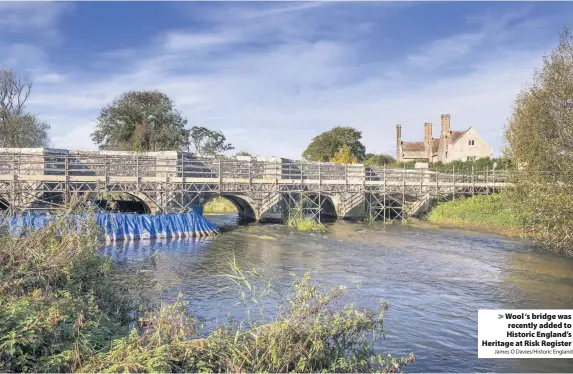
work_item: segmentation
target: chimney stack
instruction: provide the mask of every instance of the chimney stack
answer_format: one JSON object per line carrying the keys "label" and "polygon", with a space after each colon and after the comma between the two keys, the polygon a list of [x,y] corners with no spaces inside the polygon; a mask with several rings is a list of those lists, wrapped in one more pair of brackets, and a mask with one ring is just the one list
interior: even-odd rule
{"label": "chimney stack", "polygon": [[450,133],[450,115],[448,114],[442,114],[441,117],[441,136],[449,137]]}
{"label": "chimney stack", "polygon": [[402,159],[401,154],[401,126],[402,125],[398,124],[396,126],[396,155],[397,155],[396,159],[399,163]]}
{"label": "chimney stack", "polygon": [[427,122],[424,125],[424,140],[427,141],[432,139],[432,124]]}

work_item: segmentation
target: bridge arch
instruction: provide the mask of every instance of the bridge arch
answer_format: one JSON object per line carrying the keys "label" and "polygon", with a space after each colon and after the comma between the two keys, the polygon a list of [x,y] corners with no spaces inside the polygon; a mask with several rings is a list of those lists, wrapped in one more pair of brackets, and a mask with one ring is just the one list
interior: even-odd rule
{"label": "bridge arch", "polygon": [[257,203],[253,199],[248,196],[244,195],[228,193],[223,193],[210,196],[202,203],[204,204],[209,201],[216,197],[221,197],[226,199],[232,203],[237,210],[238,215],[240,220],[244,222],[253,222],[258,221],[260,217]]}
{"label": "bridge arch", "polygon": [[337,206],[340,202],[338,197],[322,193],[305,193],[302,195],[296,195],[291,198],[287,198],[287,204],[286,209],[301,209],[304,215],[312,215],[322,221],[327,220],[335,220],[339,215],[337,210]]}
{"label": "bridge arch", "polygon": [[10,205],[7,199],[8,198],[1,197],[0,195],[0,211],[5,211],[9,209]]}
{"label": "bridge arch", "polygon": [[110,211],[126,213],[151,214],[157,212],[158,208],[152,200],[143,193],[129,192],[123,192],[116,198],[113,196],[117,193],[110,192],[103,196],[89,196],[88,200],[92,202],[105,211]]}

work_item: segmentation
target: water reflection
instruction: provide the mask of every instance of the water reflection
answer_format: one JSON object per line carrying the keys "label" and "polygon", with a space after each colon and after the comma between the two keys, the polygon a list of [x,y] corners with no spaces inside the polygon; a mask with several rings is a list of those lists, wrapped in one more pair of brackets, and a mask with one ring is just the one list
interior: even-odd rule
{"label": "water reflection", "polygon": [[[227,318],[228,311],[238,318],[245,316],[244,310],[234,304],[239,300],[233,289],[223,289],[230,284],[219,275],[227,271],[228,261],[234,258],[243,269],[256,267],[275,282],[277,289],[284,290],[293,280],[291,273],[301,275],[308,270],[316,280],[326,283],[347,285],[351,290],[343,302],[352,302],[361,307],[376,309],[380,299],[385,298],[391,305],[385,323],[387,338],[379,348],[394,355],[403,355],[413,351],[417,357],[417,363],[408,368],[408,372],[463,371],[491,371],[522,372],[549,371],[568,372],[573,370],[573,360],[483,360],[477,359],[477,310],[491,308],[573,308],[573,260],[537,251],[526,242],[459,230],[444,230],[422,225],[369,225],[339,221],[329,226],[328,233],[299,233],[284,226],[253,224],[236,228],[213,239],[134,242],[104,249],[107,254],[125,262],[124,266],[136,268],[144,260],[158,250],[157,268],[152,275],[162,286],[161,298],[172,302],[180,291],[191,302],[190,310],[201,319],[216,323]],[[235,216],[209,217],[220,224],[234,226]],[[272,311],[276,299],[263,305]]]}

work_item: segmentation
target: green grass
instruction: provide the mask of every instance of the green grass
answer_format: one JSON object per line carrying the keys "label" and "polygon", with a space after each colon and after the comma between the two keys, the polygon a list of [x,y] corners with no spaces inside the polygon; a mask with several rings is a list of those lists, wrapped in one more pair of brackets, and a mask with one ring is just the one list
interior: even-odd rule
{"label": "green grass", "polygon": [[[98,252],[100,231],[92,219],[70,231],[66,219],[59,219],[45,229],[21,238],[0,236],[0,372],[324,372],[395,372],[414,359],[413,355],[395,358],[373,351],[373,342],[384,337],[383,319],[387,304],[381,300],[378,311],[360,310],[350,304],[341,308],[335,304],[346,291],[345,287],[321,288],[312,283],[308,274],[301,279],[295,278],[292,288],[283,293],[276,292],[270,281],[265,279],[256,271],[243,271],[233,260],[229,264],[230,272],[222,275],[236,291],[239,303],[228,311],[236,314],[237,305],[242,305],[248,311],[246,320],[221,322],[211,334],[203,335],[196,319],[187,311],[186,302],[179,297],[174,304],[150,306],[142,296],[150,285],[143,271],[132,277],[117,269],[112,261]],[[278,300],[277,313],[270,314],[263,309],[261,300],[268,297]]]}
{"label": "green grass", "polygon": [[468,198],[456,199],[455,201],[445,202],[439,204],[433,208],[426,218],[429,222],[441,225],[472,229],[497,233],[510,236],[522,236],[524,231],[525,217],[509,194],[503,193],[498,194],[486,195],[481,195]]}
{"label": "green grass", "polygon": [[204,210],[203,208],[204,213],[228,213],[237,212],[237,209],[234,204],[227,199],[223,197],[216,197],[204,204]]}
{"label": "green grass", "polygon": [[325,231],[325,226],[314,218],[309,216],[304,217],[293,215],[287,222],[288,226],[293,227],[300,231]]}

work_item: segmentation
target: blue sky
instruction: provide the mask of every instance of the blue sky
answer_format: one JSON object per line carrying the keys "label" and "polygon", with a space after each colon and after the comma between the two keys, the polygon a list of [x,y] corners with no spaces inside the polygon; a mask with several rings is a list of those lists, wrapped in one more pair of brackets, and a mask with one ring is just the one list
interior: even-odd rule
{"label": "blue sky", "polygon": [[31,77],[35,83],[28,107],[52,125],[52,144],[58,148],[95,149],[89,137],[100,109],[123,92],[136,89],[157,89],[171,96],[191,124],[222,130],[237,149],[260,155],[298,158],[312,137],[339,124],[361,129],[368,152],[395,154],[395,125],[401,122],[404,140],[422,140],[424,122],[432,122],[437,137],[441,113],[451,113],[453,129],[463,130],[473,125],[498,154],[503,147],[503,129],[517,93],[532,78],[533,70],[541,65],[541,58],[556,45],[559,32],[573,22],[573,3],[523,2],[345,2],[100,2],[20,2],[0,2],[0,68],[12,68]]}

